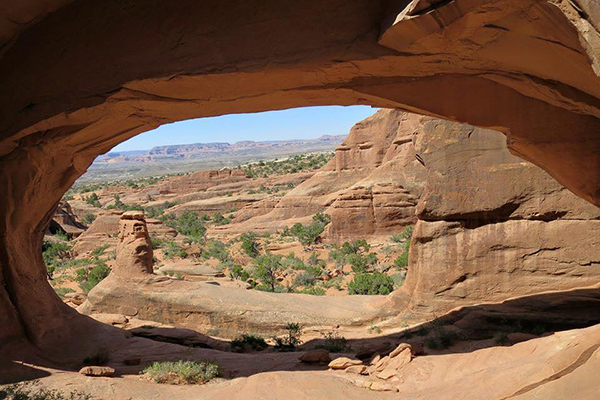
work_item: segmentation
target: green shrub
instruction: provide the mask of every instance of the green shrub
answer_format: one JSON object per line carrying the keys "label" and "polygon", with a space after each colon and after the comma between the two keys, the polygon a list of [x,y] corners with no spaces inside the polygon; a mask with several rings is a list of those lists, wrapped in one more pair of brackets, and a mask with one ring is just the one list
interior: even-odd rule
{"label": "green shrub", "polygon": [[157,237],[152,236],[151,239],[152,248],[155,249],[156,249],[160,248],[164,246],[166,242],[164,239]]}
{"label": "green shrub", "polygon": [[189,256],[187,252],[181,245],[174,241],[167,241],[163,250],[163,255],[168,258],[172,259],[176,257],[182,258],[186,258]]}
{"label": "green shrub", "polygon": [[348,285],[348,291],[350,295],[386,295],[392,292],[394,288],[394,281],[388,276],[378,272],[372,273],[362,273],[355,275],[352,281]]}
{"label": "green shrub", "polygon": [[252,275],[262,284],[256,287],[257,289],[265,291],[275,292],[278,285],[278,281],[277,279],[280,273],[283,268],[281,263],[282,257],[278,255],[267,254],[257,257],[254,261],[255,268]]}
{"label": "green shrub", "polygon": [[398,267],[399,268],[407,267],[408,265],[408,251],[406,251],[404,252],[394,260],[394,266]]}
{"label": "green shrub", "polygon": [[444,349],[450,347],[457,340],[457,335],[453,332],[447,329],[439,320],[435,320],[430,325],[431,329],[430,329],[429,334],[425,339],[425,344],[428,348],[433,349]]}
{"label": "green shrub", "polygon": [[371,267],[377,263],[377,257],[374,253],[370,253],[366,255],[358,254],[348,254],[346,257],[346,262],[351,265],[353,272],[358,273],[364,273],[368,271]]}
{"label": "green shrub", "polygon": [[91,225],[96,219],[97,218],[95,214],[89,213],[88,213],[83,216],[83,222],[87,225]]}
{"label": "green shrub", "polygon": [[156,362],[142,371],[141,374],[146,374],[151,379],[158,383],[177,384],[203,384],[218,376],[220,371],[217,364],[207,361],[198,363],[193,361],[185,361],[181,360],[176,362]]}
{"label": "green shrub", "polygon": [[89,366],[102,366],[107,364],[110,358],[108,350],[104,348],[100,348],[95,351],[91,354],[84,358],[83,364]]}
{"label": "green shrub", "polygon": [[66,394],[57,390],[40,387],[39,388],[37,380],[32,383],[21,383],[0,387],[0,399],[5,400],[87,400],[92,399],[90,395],[77,391],[73,391]]}
{"label": "green shrub", "polygon": [[92,290],[95,286],[108,276],[111,270],[104,262],[98,262],[95,266],[90,269],[84,268],[77,270],[77,274],[76,279],[79,283],[79,285],[84,292],[87,293]]}
{"label": "green shrub", "polygon": [[336,332],[332,331],[325,334],[324,343],[315,347],[325,349],[332,353],[340,353],[352,350],[348,345],[346,337],[341,336]]}
{"label": "green shrub", "polygon": [[205,221],[199,217],[197,212],[189,211],[190,210],[184,212],[178,217],[168,217],[166,220],[166,225],[176,230],[181,234],[193,241],[199,243],[203,242],[206,232]]}
{"label": "green shrub", "polygon": [[255,258],[260,254],[260,244],[256,241],[257,235],[253,232],[247,232],[242,234],[240,238],[242,243],[241,246],[242,250],[250,257]]}
{"label": "green shrub", "polygon": [[307,287],[314,286],[316,279],[313,274],[303,271],[296,275],[294,279],[294,285],[298,286]]}
{"label": "green shrub", "polygon": [[59,295],[59,297],[64,299],[65,295],[68,293],[73,293],[74,291],[73,289],[65,287],[54,287],[55,292]]}
{"label": "green shrub", "polygon": [[305,246],[307,246],[316,243],[317,240],[323,232],[326,226],[330,221],[330,217],[325,214],[320,213],[313,216],[313,221],[308,225],[304,225],[297,223],[288,231],[292,236],[296,237],[299,242]]}
{"label": "green shrub", "polygon": [[202,253],[202,257],[206,259],[214,258],[224,263],[230,261],[231,259],[228,246],[224,243],[220,241],[216,240],[211,240],[207,242],[206,247]]}
{"label": "green shrub", "polygon": [[306,266],[304,262],[300,259],[296,257],[293,253],[289,253],[285,258],[283,258],[281,262],[284,269],[286,269],[290,268],[294,270],[302,270],[306,268]]}
{"label": "green shrub", "polygon": [[406,275],[399,273],[391,275],[391,277],[394,282],[395,288],[400,288],[403,284],[405,280]]}
{"label": "green shrub", "polygon": [[83,198],[85,202],[95,207],[100,208],[102,207],[98,196],[95,192],[88,196]]}
{"label": "green shrub", "polygon": [[218,213],[214,213],[212,217],[212,221],[217,225],[221,226],[222,225],[228,224],[231,222],[231,218],[229,217],[224,217],[222,214]]}
{"label": "green shrub", "polygon": [[231,350],[235,352],[245,352],[249,350],[258,351],[263,350],[269,346],[262,337],[255,335],[243,334],[234,340],[230,344]]}
{"label": "green shrub", "polygon": [[320,296],[324,296],[326,293],[325,289],[321,287],[313,286],[309,287],[306,287],[300,290],[297,290],[296,293]]}
{"label": "green shrub", "polygon": [[246,271],[244,269],[241,265],[235,265],[231,266],[229,274],[231,278],[234,279],[238,279],[243,281],[247,281],[250,277],[249,273]]}
{"label": "green shrub", "polygon": [[300,338],[302,332],[302,328],[300,324],[296,323],[288,323],[285,328],[287,332],[286,336],[281,337],[277,337],[273,338],[276,343],[275,348],[281,351],[289,351],[294,350],[296,346],[300,345],[302,342]]}

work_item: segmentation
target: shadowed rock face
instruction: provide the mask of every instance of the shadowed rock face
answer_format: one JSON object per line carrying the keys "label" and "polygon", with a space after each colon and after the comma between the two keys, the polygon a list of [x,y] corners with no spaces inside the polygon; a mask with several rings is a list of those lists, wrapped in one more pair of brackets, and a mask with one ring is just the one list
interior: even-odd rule
{"label": "shadowed rock face", "polygon": [[113,0],[98,2],[53,0],[1,8],[0,44],[0,166],[4,189],[0,195],[0,322],[2,343],[24,336],[44,350],[87,332],[86,323],[60,302],[46,281],[40,251],[43,233],[61,196],[96,157],[123,140],[164,123],[187,118],[323,104],[369,104],[380,107],[401,108],[494,129],[506,134],[510,151],[537,164],[578,195],[600,206],[600,136],[600,86],[598,76],[598,11],[593,2],[584,1],[578,6],[566,1],[484,1],[458,0],[451,2],[412,1],[332,0],[207,1]]}

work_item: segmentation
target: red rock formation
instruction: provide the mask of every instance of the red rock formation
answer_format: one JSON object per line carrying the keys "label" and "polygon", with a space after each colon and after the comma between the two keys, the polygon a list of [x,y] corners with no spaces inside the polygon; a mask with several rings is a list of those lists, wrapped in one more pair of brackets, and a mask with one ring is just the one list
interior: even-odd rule
{"label": "red rock formation", "polygon": [[120,219],[119,226],[118,243],[116,253],[116,260],[113,269],[114,276],[127,277],[131,277],[142,276],[153,273],[153,254],[152,245],[143,212],[139,211],[129,211],[122,214]]}
{"label": "red rock formation", "polygon": [[600,206],[600,136],[600,100],[598,12],[593,2],[508,0],[433,2],[309,0],[301,2],[262,1],[226,2],[213,0],[171,2],[127,0],[98,2],[51,0],[0,9],[2,21],[0,59],[0,169],[5,189],[0,194],[0,327],[1,343],[21,335],[46,350],[80,335],[85,318],[77,319],[48,286],[39,250],[44,232],[62,195],[95,157],[128,138],[167,122],[195,117],[323,104],[369,104],[380,107],[402,108],[498,130],[507,135],[510,151],[539,165],[576,194]]}

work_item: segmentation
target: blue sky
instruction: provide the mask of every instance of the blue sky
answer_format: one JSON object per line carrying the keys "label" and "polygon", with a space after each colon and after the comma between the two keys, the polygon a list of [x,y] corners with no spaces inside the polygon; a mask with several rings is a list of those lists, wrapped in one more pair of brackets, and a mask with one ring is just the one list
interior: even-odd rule
{"label": "blue sky", "polygon": [[182,121],[164,125],[154,130],[143,133],[115,147],[112,151],[146,150],[155,146],[164,145],[185,144],[203,142],[227,142],[232,143],[244,140],[252,140],[256,141],[316,138],[322,135],[334,135],[347,134],[352,126],[357,122],[375,113],[377,109],[366,106],[322,106],[320,107],[309,107],[249,114],[238,114]]}

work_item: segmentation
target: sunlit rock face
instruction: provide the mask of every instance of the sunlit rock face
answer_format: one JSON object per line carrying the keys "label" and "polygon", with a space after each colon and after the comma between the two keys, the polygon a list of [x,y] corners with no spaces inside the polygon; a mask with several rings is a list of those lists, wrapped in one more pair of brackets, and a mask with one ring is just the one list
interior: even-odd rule
{"label": "sunlit rock face", "polygon": [[427,172],[423,194],[417,206],[418,221],[412,241],[409,273],[402,292],[410,293],[410,304],[406,312],[421,315],[440,314],[458,306],[505,300],[509,298],[538,293],[596,286],[600,278],[600,239],[596,233],[600,227],[600,209],[576,196],[539,168],[510,154],[506,148],[505,137],[499,133],[433,119],[425,123],[414,147]]}
{"label": "sunlit rock face", "polygon": [[600,81],[598,77],[598,11],[594,2],[544,1],[433,1],[310,0],[299,3],[285,0],[151,2],[135,0],[112,0],[99,2],[51,0],[1,8],[0,12],[0,174],[4,187],[0,194],[0,343],[20,337],[35,343],[42,351],[80,337],[87,323],[61,302],[48,284],[39,251],[43,234],[63,193],[87,168],[95,157],[130,137],[164,123],[196,117],[314,105],[339,104],[369,104],[377,107],[400,108],[497,130],[507,136],[509,151],[542,167],[572,192],[600,206],[600,136]]}
{"label": "sunlit rock face", "polygon": [[142,211],[127,211],[121,215],[119,225],[118,242],[116,252],[116,259],[113,271],[115,275],[124,277],[141,276],[153,273],[153,254],[152,245],[144,215]]}

